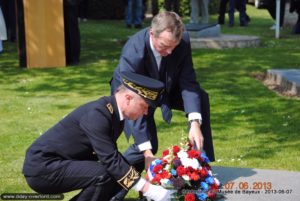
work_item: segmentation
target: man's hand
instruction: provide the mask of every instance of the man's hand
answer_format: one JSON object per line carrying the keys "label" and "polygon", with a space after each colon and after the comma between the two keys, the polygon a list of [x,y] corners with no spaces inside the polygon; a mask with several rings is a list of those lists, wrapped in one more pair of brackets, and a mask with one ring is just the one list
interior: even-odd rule
{"label": "man's hand", "polygon": [[201,126],[199,122],[196,121],[192,121],[190,125],[189,136],[189,140],[194,149],[201,151],[202,151],[203,147],[204,140],[200,127]]}
{"label": "man's hand", "polygon": [[142,194],[152,200],[157,201],[169,201],[174,197],[173,195],[175,192],[175,190],[168,190],[160,186],[156,186],[156,185],[149,184],[147,191]]}
{"label": "man's hand", "polygon": [[156,158],[153,154],[151,150],[146,150],[144,151],[145,163],[145,169],[147,170],[149,167],[152,161],[156,159]]}

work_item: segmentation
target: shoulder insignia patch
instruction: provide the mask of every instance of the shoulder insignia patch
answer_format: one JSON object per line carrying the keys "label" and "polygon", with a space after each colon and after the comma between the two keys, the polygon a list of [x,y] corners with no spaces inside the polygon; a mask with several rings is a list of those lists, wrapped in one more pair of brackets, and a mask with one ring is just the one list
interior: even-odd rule
{"label": "shoulder insignia patch", "polygon": [[124,177],[119,180],[118,181],[118,182],[121,186],[127,190],[129,190],[136,182],[140,177],[140,175],[138,171],[137,171],[132,167],[131,166],[129,170]]}
{"label": "shoulder insignia patch", "polygon": [[113,108],[111,104],[112,103],[108,103],[106,106],[111,114],[113,114]]}

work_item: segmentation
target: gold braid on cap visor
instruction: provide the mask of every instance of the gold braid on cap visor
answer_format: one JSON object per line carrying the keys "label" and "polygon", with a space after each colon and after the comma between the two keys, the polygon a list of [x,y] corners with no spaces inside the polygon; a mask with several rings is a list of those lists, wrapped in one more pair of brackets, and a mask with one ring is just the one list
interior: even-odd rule
{"label": "gold braid on cap visor", "polygon": [[151,100],[156,100],[157,96],[158,96],[158,92],[154,91],[148,89],[137,85],[125,79],[123,79],[124,84],[135,90],[136,90],[137,93],[143,97]]}

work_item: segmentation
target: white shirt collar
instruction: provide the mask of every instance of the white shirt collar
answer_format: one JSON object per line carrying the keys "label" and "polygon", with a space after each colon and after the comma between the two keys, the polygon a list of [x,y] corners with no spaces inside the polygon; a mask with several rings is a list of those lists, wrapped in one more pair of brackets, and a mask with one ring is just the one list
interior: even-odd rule
{"label": "white shirt collar", "polygon": [[161,63],[162,57],[155,49],[153,45],[152,38],[151,37],[149,38],[150,42],[150,47],[153,53],[157,64],[158,70],[160,69],[160,65]]}
{"label": "white shirt collar", "polygon": [[120,121],[124,120],[124,117],[119,107],[120,106],[116,106],[118,107],[119,117],[120,117]]}
{"label": "white shirt collar", "polygon": [[153,53],[156,58],[159,57],[161,58],[161,56],[155,49],[153,45],[152,39],[153,38],[149,37],[150,42],[150,46]]}

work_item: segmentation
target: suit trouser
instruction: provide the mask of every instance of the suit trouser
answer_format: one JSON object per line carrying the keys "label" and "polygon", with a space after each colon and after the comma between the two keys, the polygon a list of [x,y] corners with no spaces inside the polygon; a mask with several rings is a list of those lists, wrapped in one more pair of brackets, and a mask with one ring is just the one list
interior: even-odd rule
{"label": "suit trouser", "polygon": [[71,161],[66,165],[65,165],[60,168],[49,174],[30,177],[31,176],[25,176],[27,182],[32,189],[39,193],[50,194],[58,194],[80,189],[83,189],[80,193],[71,199],[73,201],[108,201],[116,192],[120,191],[121,187],[108,175],[104,167],[99,162],[93,161]]}
{"label": "suit trouser", "polygon": [[66,64],[69,65],[77,65],[80,59],[80,47],[81,49],[80,42],[80,32],[78,22],[78,6],[69,5],[65,5],[64,8],[64,18],[65,44],[66,60]]}
{"label": "suit trouser", "polygon": [[[273,19],[274,20],[276,20],[276,0],[268,0],[267,3],[267,9],[269,13]],[[279,18],[280,23],[280,27],[283,26],[284,20],[285,10],[286,0],[280,0],[280,20]]]}
{"label": "suit trouser", "polygon": [[198,23],[199,21],[199,14],[201,14],[201,23],[205,23],[205,24],[209,22],[209,14],[208,7],[209,9],[208,3],[209,5],[209,0],[192,0],[190,1],[191,11],[191,17],[190,22],[193,23]]}
{"label": "suit trouser", "polygon": [[[240,15],[240,23],[245,23],[250,22],[250,17],[247,15],[246,10],[246,2],[244,1],[237,1],[235,4],[237,10],[244,12],[244,14]],[[225,22],[225,16],[227,4],[230,1],[228,0],[220,0],[219,8],[219,12],[218,23],[220,24],[224,24]],[[244,16],[245,19],[243,19]],[[242,20],[241,18],[242,17]]]}
{"label": "suit trouser", "polygon": [[239,5],[238,7],[239,13],[239,17],[240,23],[241,25],[246,23],[247,22],[246,13],[246,1],[244,0],[230,0],[228,13],[229,17],[229,25],[233,26],[234,24],[234,14],[236,7],[237,9],[237,4]]}

